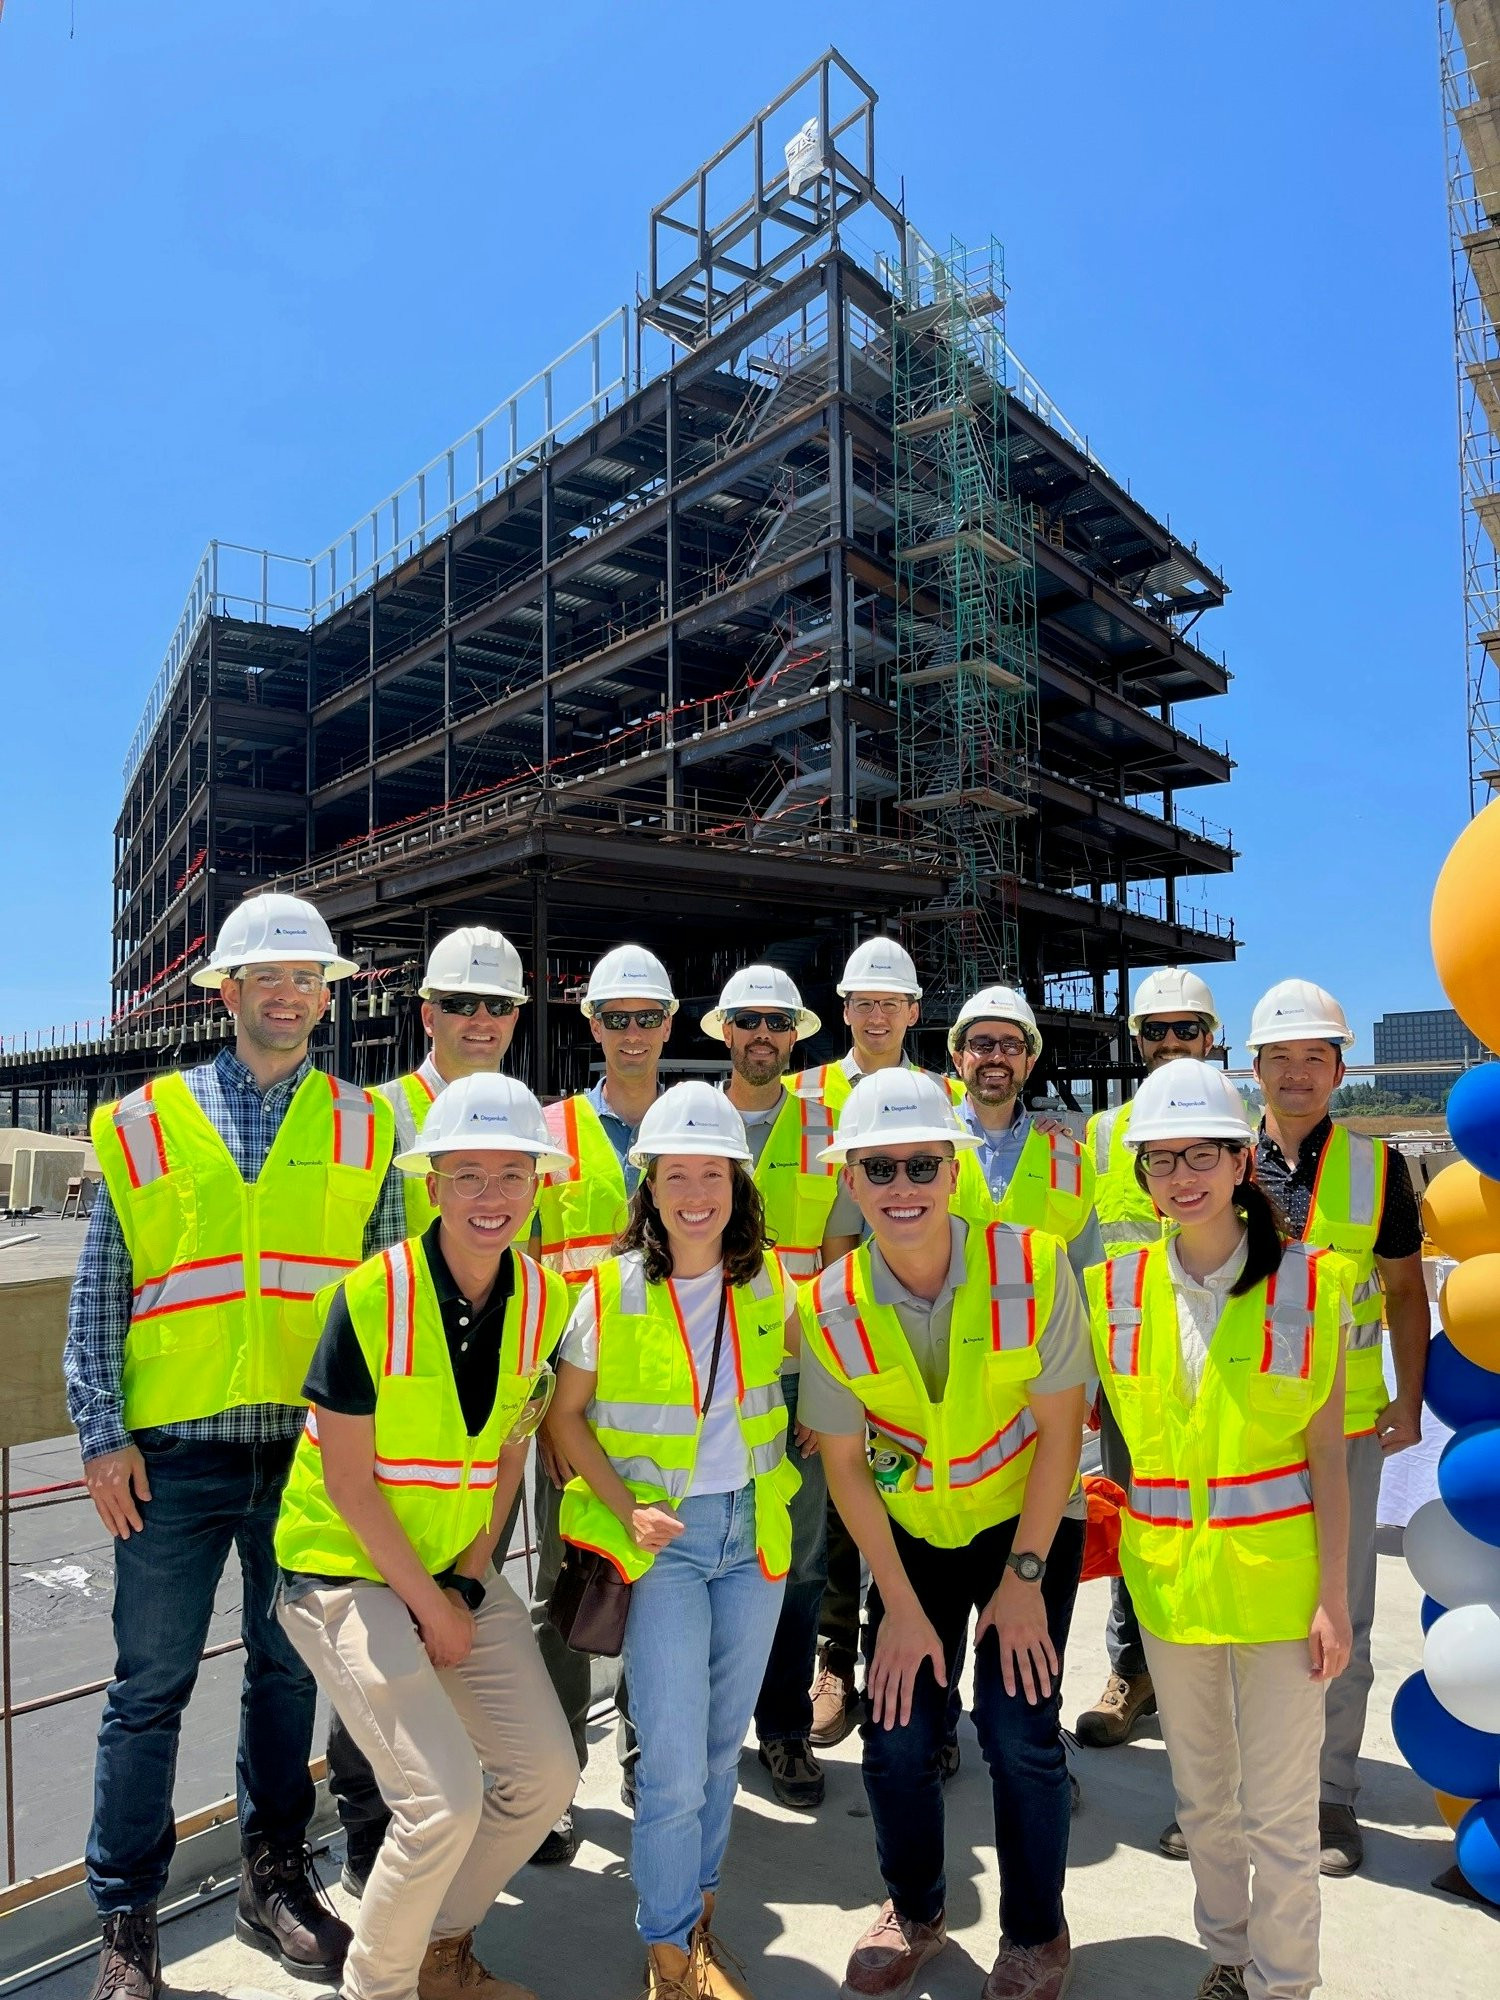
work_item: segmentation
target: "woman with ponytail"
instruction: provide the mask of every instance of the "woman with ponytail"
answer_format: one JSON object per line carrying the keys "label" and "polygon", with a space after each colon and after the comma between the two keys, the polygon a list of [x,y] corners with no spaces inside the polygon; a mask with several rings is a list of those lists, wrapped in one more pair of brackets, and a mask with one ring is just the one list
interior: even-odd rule
{"label": "woman with ponytail", "polygon": [[1253,1133],[1238,1094],[1217,1066],[1183,1058],[1150,1075],[1136,1097],[1128,1132],[1138,1179],[1170,1226],[1161,1241],[1110,1259],[1087,1273],[1093,1342],[1104,1388],[1130,1451],[1133,1478],[1122,1520],[1121,1563],[1139,1618],[1176,1790],[1178,1819],[1197,1887],[1195,1919],[1212,1963],[1198,1990],[1202,2000],[1305,2000],[1319,1981],[1319,1769],[1325,1688],[1347,1665],[1352,1641],[1347,1601],[1348,1494],[1343,1433],[1343,1356],[1351,1271],[1334,1253],[1286,1241],[1278,1212],[1253,1177]]}

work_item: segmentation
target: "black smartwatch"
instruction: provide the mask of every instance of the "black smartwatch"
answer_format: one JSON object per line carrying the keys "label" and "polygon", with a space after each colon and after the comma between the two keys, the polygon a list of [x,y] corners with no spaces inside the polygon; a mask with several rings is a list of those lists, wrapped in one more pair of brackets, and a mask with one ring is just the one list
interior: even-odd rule
{"label": "black smartwatch", "polygon": [[456,1590],[471,1613],[477,1613],[485,1601],[486,1595],[485,1586],[478,1580],[450,1571],[437,1579],[442,1588]]}
{"label": "black smartwatch", "polygon": [[1012,1569],[1027,1583],[1040,1583],[1045,1575],[1047,1565],[1044,1559],[1032,1552],[1012,1552],[1007,1558],[1007,1566]]}

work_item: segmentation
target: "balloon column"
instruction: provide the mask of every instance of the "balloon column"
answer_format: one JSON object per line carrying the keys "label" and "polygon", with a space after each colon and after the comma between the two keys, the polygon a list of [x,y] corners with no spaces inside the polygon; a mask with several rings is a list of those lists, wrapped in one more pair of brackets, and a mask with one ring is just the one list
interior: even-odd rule
{"label": "balloon column", "polygon": [[[1425,1594],[1423,1668],[1399,1689],[1391,1715],[1397,1743],[1412,1769],[1438,1793],[1438,1810],[1455,1831],[1457,1863],[1473,1890],[1500,1905],[1500,1062],[1467,1071],[1449,1095],[1447,1125],[1460,1159],[1432,1180],[1423,1202],[1423,1228],[1434,1246],[1457,1262],[1438,1296],[1443,1332],[1431,1343],[1425,1393],[1430,1411],[1454,1432],[1438,1462],[1438,1496],[1417,1509],[1406,1529],[1404,1552]],[[1500,911],[1492,887],[1500,877],[1500,806],[1497,800],[1469,823],[1445,862],[1433,897],[1430,938],[1439,978],[1461,1019],[1488,1048],[1500,1048]]]}

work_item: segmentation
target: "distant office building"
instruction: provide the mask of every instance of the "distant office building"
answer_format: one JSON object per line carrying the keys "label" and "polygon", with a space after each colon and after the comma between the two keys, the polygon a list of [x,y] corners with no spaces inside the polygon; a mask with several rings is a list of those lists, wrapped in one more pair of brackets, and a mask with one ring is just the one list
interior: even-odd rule
{"label": "distant office building", "polygon": [[1377,1066],[1405,1062],[1452,1061],[1452,1069],[1396,1071],[1377,1074],[1372,1080],[1377,1088],[1393,1096],[1419,1096],[1441,1101],[1467,1063],[1484,1059],[1486,1051],[1451,1008],[1391,1012],[1374,1023],[1374,1060]]}

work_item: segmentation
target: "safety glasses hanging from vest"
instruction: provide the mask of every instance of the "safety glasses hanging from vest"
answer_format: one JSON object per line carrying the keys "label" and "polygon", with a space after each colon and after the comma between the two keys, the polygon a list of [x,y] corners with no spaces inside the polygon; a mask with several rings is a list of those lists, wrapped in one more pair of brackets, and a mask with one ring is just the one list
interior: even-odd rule
{"label": "safety glasses hanging from vest", "polygon": [[486,995],[460,994],[437,995],[436,1004],[442,1014],[472,1018],[482,1009],[494,1018],[508,1018],[516,1013],[518,1004],[513,997]]}
{"label": "safety glasses hanging from vest", "polygon": [[505,1441],[508,1445],[524,1442],[532,1437],[539,1428],[549,1408],[556,1386],[556,1377],[550,1365],[544,1362],[535,1372],[528,1387],[527,1399],[514,1421]]}

